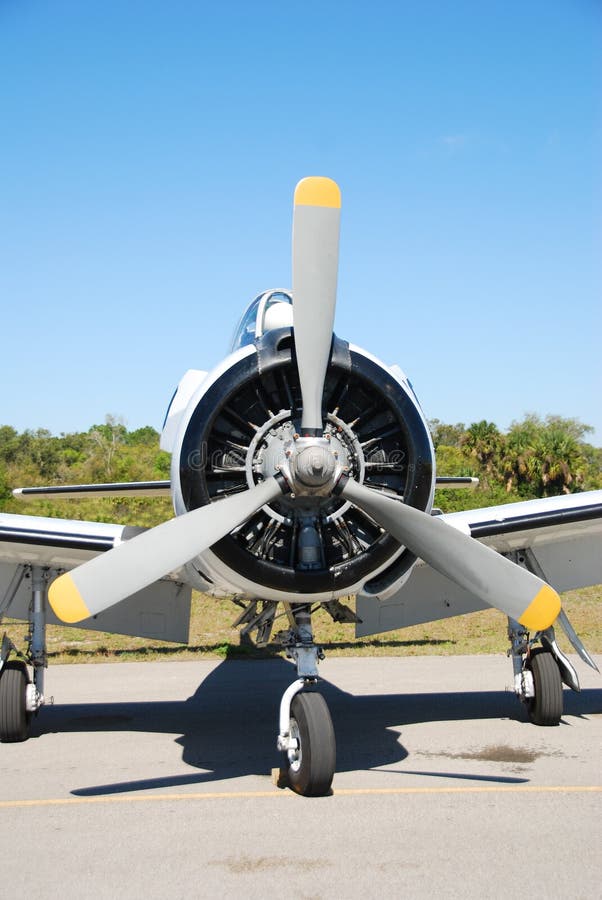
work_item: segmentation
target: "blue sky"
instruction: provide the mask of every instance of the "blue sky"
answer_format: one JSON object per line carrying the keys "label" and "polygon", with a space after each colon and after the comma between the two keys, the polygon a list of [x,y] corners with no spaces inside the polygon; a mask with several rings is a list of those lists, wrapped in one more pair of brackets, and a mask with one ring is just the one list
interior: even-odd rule
{"label": "blue sky", "polygon": [[222,359],[242,308],[262,289],[290,285],[290,230],[294,184],[307,174],[329,175],[340,183],[344,197],[336,332],[408,372],[428,417],[452,423],[491,419],[504,428],[528,411],[577,417],[597,428],[592,440],[602,445],[602,189],[602,4],[593,0],[497,0],[251,3],[0,0],[0,293],[3,323],[1,424],[63,432],[85,429],[112,413],[131,427],[160,424],[174,386],[187,368],[210,368]]}

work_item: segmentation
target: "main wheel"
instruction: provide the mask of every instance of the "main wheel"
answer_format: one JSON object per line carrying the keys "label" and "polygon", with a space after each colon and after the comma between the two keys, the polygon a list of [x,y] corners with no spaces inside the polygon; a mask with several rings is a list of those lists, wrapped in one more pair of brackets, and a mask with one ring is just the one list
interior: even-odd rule
{"label": "main wheel", "polygon": [[298,793],[305,796],[323,796],[329,793],[335,769],[336,755],[336,745],[333,725],[327,705],[321,694],[300,692],[294,697],[291,705],[290,736],[296,738],[298,745],[296,749],[287,751],[289,784]]}
{"label": "main wheel", "polygon": [[530,664],[534,682],[535,696],[528,701],[528,711],[531,719],[536,725],[550,726],[559,724],[563,710],[563,697],[562,682],[559,668],[552,653],[542,648],[538,648],[531,653]]}
{"label": "main wheel", "polygon": [[26,708],[26,692],[29,679],[26,665],[17,659],[6,662],[0,673],[0,742],[20,742],[26,740],[28,736],[30,716]]}

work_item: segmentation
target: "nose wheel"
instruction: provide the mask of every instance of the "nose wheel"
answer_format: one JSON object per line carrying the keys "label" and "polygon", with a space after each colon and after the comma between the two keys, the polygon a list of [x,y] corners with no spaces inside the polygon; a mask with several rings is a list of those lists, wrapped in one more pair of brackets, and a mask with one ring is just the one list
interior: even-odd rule
{"label": "nose wheel", "polygon": [[288,781],[290,786],[298,793],[307,796],[323,796],[329,793],[335,769],[336,757],[336,743],[333,725],[327,705],[322,695],[314,692],[302,692],[295,695],[291,704],[289,729],[290,745],[286,752]]}

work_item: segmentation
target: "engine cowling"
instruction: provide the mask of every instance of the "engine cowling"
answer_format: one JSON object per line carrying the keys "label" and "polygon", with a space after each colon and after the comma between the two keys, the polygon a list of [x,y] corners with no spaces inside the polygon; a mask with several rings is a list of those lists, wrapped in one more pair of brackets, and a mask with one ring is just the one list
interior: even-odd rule
{"label": "engine cowling", "polygon": [[[209,552],[191,564],[205,588],[224,578],[231,588],[262,597],[284,596],[323,600],[351,593],[377,576],[379,581],[399,580],[416,559],[360,510],[335,496],[296,496],[292,493],[263,508],[244,525],[214,545]],[[302,403],[290,327],[268,332],[255,342],[255,351],[236,356],[196,394],[181,427],[172,462],[175,512],[181,514],[250,487],[279,470],[300,427]],[[428,427],[410,385],[359,348],[352,347],[335,337],[324,392],[325,436],[339,465],[360,482],[388,493],[421,510],[431,509],[434,483],[434,455]]]}

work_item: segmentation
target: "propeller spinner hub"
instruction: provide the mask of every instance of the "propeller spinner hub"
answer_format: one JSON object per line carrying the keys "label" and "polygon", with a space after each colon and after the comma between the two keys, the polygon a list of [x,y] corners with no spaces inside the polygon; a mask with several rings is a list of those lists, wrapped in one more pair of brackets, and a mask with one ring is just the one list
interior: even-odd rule
{"label": "propeller spinner hub", "polygon": [[328,444],[324,442],[325,446],[313,439],[309,445],[303,447],[294,454],[291,460],[291,469],[296,482],[300,482],[305,486],[311,488],[322,487],[331,483],[336,469],[336,460]]}
{"label": "propeller spinner hub", "polygon": [[310,495],[329,496],[341,472],[341,464],[337,458],[338,454],[331,446],[330,442],[327,438],[306,437],[299,437],[295,435],[294,439],[286,450],[284,464],[279,467],[289,483],[291,489],[297,496]]}

